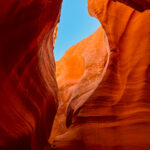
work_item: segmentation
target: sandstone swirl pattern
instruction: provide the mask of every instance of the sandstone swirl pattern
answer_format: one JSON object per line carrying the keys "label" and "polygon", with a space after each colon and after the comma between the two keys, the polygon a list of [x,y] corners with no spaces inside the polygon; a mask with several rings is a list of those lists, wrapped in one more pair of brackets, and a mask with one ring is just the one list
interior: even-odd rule
{"label": "sandstone swirl pattern", "polygon": [[[95,89],[100,81],[99,77],[103,72],[104,67],[107,62],[108,52],[107,41],[106,36],[104,31],[101,26],[94,34],[87,38],[70,48],[60,60],[56,62],[56,76],[58,84],[58,89],[59,106],[57,114],[55,120],[51,139],[52,138],[57,135],[64,133],[66,130],[66,123],[65,125],[66,116],[65,118],[66,113],[66,109],[69,101],[72,102],[75,100],[74,107],[78,107],[78,105],[82,105],[89,96]],[[75,101],[78,100],[78,102]]]}
{"label": "sandstone swirl pattern", "polygon": [[57,86],[55,76],[55,63],[53,55],[54,29],[58,22],[61,4],[62,0],[1,0],[0,3],[0,150],[42,150],[47,147],[50,133],[57,107]]}
{"label": "sandstone swirl pattern", "polygon": [[[85,74],[77,81],[77,85],[70,91],[70,95],[67,99],[69,103],[67,109],[66,124],[68,127],[65,133],[56,137],[53,143],[56,149],[67,150],[67,149],[78,150],[121,150],[149,150],[150,144],[149,136],[150,134],[150,68],[150,45],[149,47],[150,39],[150,11],[145,11],[141,13],[121,3],[117,3],[110,0],[88,0],[88,7],[90,15],[98,18],[102,25],[107,35],[109,46],[106,44],[107,49],[104,50],[102,46],[98,47],[106,52],[108,51],[107,57],[101,56],[98,61],[105,60],[102,64],[101,73],[97,74],[96,80],[92,80],[94,76],[90,76],[92,73],[97,71],[97,67],[91,67],[91,73],[84,78]],[[69,80],[65,82],[68,84],[73,82]],[[63,91],[65,96],[65,87],[60,90]],[[90,50],[91,43],[87,42]],[[88,70],[85,66],[84,74]],[[66,101],[66,97],[61,101]],[[80,48],[76,47],[77,52]],[[56,78],[61,78],[61,75]],[[88,64],[91,61],[90,58]],[[65,71],[72,72],[67,70]]]}
{"label": "sandstone swirl pattern", "polygon": [[[65,55],[60,61],[56,62],[57,68],[56,77],[57,83],[55,78],[55,63],[53,55],[53,47],[56,39],[57,25],[59,21],[62,0],[1,0],[0,3],[0,150],[48,150],[53,149],[62,150],[150,150],[150,50],[150,12],[149,8],[150,0],[117,0],[120,2],[115,2],[112,0],[88,0],[88,5],[89,13],[100,21],[102,25],[94,34],[80,42],[68,50]],[[52,144],[52,148],[49,145],[48,138]],[[59,98],[59,106],[57,112],[58,100]],[[57,114],[53,124],[56,110]],[[51,134],[52,124],[53,129]]]}

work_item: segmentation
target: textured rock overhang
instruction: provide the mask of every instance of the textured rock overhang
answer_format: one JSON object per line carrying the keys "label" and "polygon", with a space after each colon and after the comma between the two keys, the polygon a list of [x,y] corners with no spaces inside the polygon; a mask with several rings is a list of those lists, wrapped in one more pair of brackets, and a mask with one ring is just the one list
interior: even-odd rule
{"label": "textured rock overhang", "polygon": [[[150,49],[149,45],[150,41],[150,13],[148,10],[141,13],[121,3],[117,3],[110,0],[88,0],[88,5],[89,13],[100,21],[103,28],[98,29],[93,35],[72,47],[60,61],[56,63],[58,68],[57,73],[59,105],[58,111],[53,128],[52,137],[53,148],[63,150],[107,150],[112,149],[123,150],[149,150],[150,144],[149,136],[150,134],[150,82]],[[9,0],[5,1],[0,1],[0,104],[0,150],[46,150],[51,148],[48,143],[48,140],[58,104],[57,99],[57,85],[55,77],[55,64],[53,54],[53,47],[60,14],[61,0]],[[144,1],[133,0],[138,4],[143,8]],[[75,69],[72,71],[72,64]],[[60,121],[63,126],[60,128]],[[80,64],[76,63],[77,59]],[[67,114],[63,113],[67,110]],[[69,61],[70,66],[67,65]]]}
{"label": "textured rock overhang", "polygon": [[0,3],[0,150],[43,150],[48,144],[48,139],[50,134],[53,121],[57,108],[57,85],[55,77],[55,63],[53,55],[53,46],[55,36],[54,31],[55,27],[59,21],[60,11],[62,0],[57,0],[2,0]]}
{"label": "textured rock overhang", "polygon": [[113,1],[118,1],[123,3],[129,6],[134,8],[135,9],[139,11],[143,11],[149,9],[150,9],[150,0],[115,0]]}

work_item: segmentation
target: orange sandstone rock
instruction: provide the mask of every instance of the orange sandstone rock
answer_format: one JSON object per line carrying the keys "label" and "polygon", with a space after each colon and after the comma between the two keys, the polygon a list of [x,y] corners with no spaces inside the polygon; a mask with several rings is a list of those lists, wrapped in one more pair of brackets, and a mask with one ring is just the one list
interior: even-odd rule
{"label": "orange sandstone rock", "polygon": [[137,10],[142,11],[149,9],[150,9],[150,0],[115,0],[113,1],[118,1],[130,6],[131,7],[132,7]]}
{"label": "orange sandstone rock", "polygon": [[[94,34],[87,38],[70,48],[60,60],[56,62],[56,75],[58,84],[58,88],[59,106],[57,114],[55,120],[51,139],[50,142],[56,135],[60,135],[66,131],[66,123],[65,125],[66,117],[66,109],[70,99],[70,101],[76,97],[86,93],[85,98],[82,99],[86,99],[89,94],[97,87],[99,81],[99,77],[102,73],[107,57],[107,48],[105,39],[106,41],[106,36],[101,26]],[[80,97],[81,103],[82,101]]]}
{"label": "orange sandstone rock", "polygon": [[[110,49],[106,62],[101,69],[103,73],[98,75],[99,81],[98,79],[94,85],[92,81],[83,86],[85,81],[91,81],[87,74],[86,78],[77,84],[76,87],[69,98],[69,104],[67,108],[67,126],[69,127],[65,133],[59,136],[57,136],[53,143],[56,149],[65,150],[107,150],[142,150],[140,149],[149,150],[150,144],[149,136],[150,134],[150,81],[149,83],[150,75],[150,66],[149,68],[150,60],[150,45],[149,47],[150,39],[150,11],[146,11],[141,13],[121,3],[116,3],[111,0],[88,0],[88,8],[91,15],[98,18],[102,25],[107,35]],[[99,56],[99,60],[102,60],[104,57]],[[91,84],[93,88],[89,88]],[[92,45],[88,44],[89,48]]]}
{"label": "orange sandstone rock", "polygon": [[2,0],[0,3],[0,150],[41,150],[46,149],[53,122],[57,107],[57,86],[55,78],[55,64],[53,55],[54,29],[59,19],[61,0],[20,0],[22,1],[14,0]]}
{"label": "orange sandstone rock", "polygon": [[[83,40],[69,49],[65,54],[60,60],[56,62],[57,70],[56,69],[56,74],[58,85],[58,89],[59,105],[54,124],[52,132],[52,136],[50,140],[52,143],[52,141],[56,135],[64,134],[67,129],[65,124],[66,118],[66,109],[70,101],[71,102],[72,102],[78,98],[78,103],[74,103],[73,105],[78,108],[78,105],[80,105],[84,103],[91,94],[96,88],[101,79],[99,76],[103,76],[104,71],[104,67],[107,63],[107,59],[108,55],[109,47],[108,48],[107,38],[104,31],[102,27],[100,27],[96,32],[89,37]],[[69,119],[67,124],[68,124],[70,120]]]}

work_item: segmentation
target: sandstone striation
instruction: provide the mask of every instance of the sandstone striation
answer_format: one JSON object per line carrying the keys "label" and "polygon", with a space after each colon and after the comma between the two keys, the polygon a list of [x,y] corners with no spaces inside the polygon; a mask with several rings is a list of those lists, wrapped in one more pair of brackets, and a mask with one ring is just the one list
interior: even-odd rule
{"label": "sandstone striation", "polygon": [[56,64],[57,67],[55,79],[55,63],[53,53],[53,49],[57,35],[57,31],[62,0],[1,0],[0,3],[0,150],[49,150],[53,149],[62,150],[149,150],[150,144],[150,51],[150,10],[150,0],[88,0],[88,9],[91,16],[95,17],[101,22],[102,26],[93,34],[72,47],[65,54]]}
{"label": "sandstone striation", "polygon": [[[111,0],[88,0],[88,7],[90,15],[98,18],[102,25],[107,35],[109,46],[108,46],[106,42],[103,48],[100,44],[98,49],[103,49],[105,46],[110,48],[105,49],[105,54],[108,50],[108,56],[104,62],[104,55],[99,55],[98,63],[102,60],[101,73],[97,74],[96,80],[92,80],[91,74],[94,70],[96,65],[94,64],[89,74],[82,80],[83,76],[79,79],[77,84],[70,92],[69,97],[62,96],[62,101],[67,100],[69,103],[67,107],[66,123],[67,127],[66,132],[56,137],[52,146],[59,150],[100,150],[140,150],[142,149],[149,150],[150,144],[149,136],[150,134],[150,81],[149,83],[150,75],[150,52],[149,54],[150,32],[150,11],[145,11],[141,13],[123,4],[114,2]],[[65,85],[61,90],[61,94],[65,95]],[[73,81],[66,80],[67,85]],[[94,39],[94,43],[98,40],[100,43],[100,39]],[[88,43],[89,50],[92,43]],[[57,77],[61,79],[61,75]],[[67,74],[70,71],[66,70]],[[85,69],[84,74],[86,71],[86,67]]]}
{"label": "sandstone striation", "polygon": [[149,9],[150,9],[150,0],[115,0],[113,1],[118,1],[123,3],[131,7],[132,7],[137,10],[142,11]]}
{"label": "sandstone striation", "polygon": [[46,149],[53,121],[57,108],[57,86],[55,76],[55,63],[53,55],[54,31],[55,27],[58,23],[60,14],[61,0],[12,0],[2,0],[0,3],[0,150],[41,150]]}
{"label": "sandstone striation", "polygon": [[77,97],[79,97],[78,101],[78,105],[76,102],[75,104],[77,108],[79,103],[84,103],[84,99],[85,101],[89,95],[94,91],[98,84],[100,79],[99,76],[102,74],[104,66],[105,66],[108,55],[108,48],[106,43],[107,41],[106,36],[104,31],[101,26],[94,34],[87,38],[70,48],[60,60],[56,62],[56,76],[58,84],[58,93],[59,105],[57,114],[55,120],[52,132],[51,140],[50,141],[57,135],[59,135],[63,133],[67,130],[65,120],[66,122],[66,109],[68,105],[69,101],[73,101]]}

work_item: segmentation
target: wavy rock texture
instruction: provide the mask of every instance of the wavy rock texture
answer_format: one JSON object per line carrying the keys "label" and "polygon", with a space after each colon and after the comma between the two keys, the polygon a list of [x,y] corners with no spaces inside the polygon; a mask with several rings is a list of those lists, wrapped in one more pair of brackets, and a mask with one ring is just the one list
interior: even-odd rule
{"label": "wavy rock texture", "polygon": [[[51,142],[55,136],[64,133],[66,130],[66,123],[65,125],[66,117],[66,110],[69,100],[71,101],[77,97],[81,95],[83,96],[79,98],[78,104],[80,102],[82,102],[83,104],[82,99],[87,99],[87,97],[91,94],[98,84],[99,80],[100,80],[99,77],[102,73],[105,64],[107,59],[107,48],[105,39],[106,37],[104,30],[103,30],[101,26],[94,34],[87,38],[70,48],[60,60],[56,62],[56,75],[58,84],[58,88],[59,106],[57,114],[55,120],[52,134],[51,138]],[[76,107],[78,106],[75,103]]]}
{"label": "wavy rock texture", "polygon": [[131,7],[132,7],[137,10],[142,11],[149,9],[150,9],[150,0],[115,0],[113,1],[118,1],[123,3]]}
{"label": "wavy rock texture", "polygon": [[[111,0],[88,0],[88,6],[90,15],[98,18],[102,25],[107,35],[110,49],[108,54],[107,60],[104,59],[103,55],[98,57],[96,62],[104,61],[96,67],[101,69],[100,73],[97,74],[96,81],[95,79],[91,81],[91,75],[94,69],[95,68],[91,67],[89,73],[82,81],[82,77],[77,79],[77,84],[72,90],[67,91],[72,93],[68,97],[62,96],[62,101],[68,100],[69,102],[67,109],[67,118],[66,125],[69,127],[65,133],[56,137],[53,143],[53,147],[56,149],[65,150],[84,150],[140,150],[149,150],[150,144],[149,136],[150,134],[150,69],[149,65],[150,63],[150,49],[149,45],[150,41],[150,11],[146,11],[141,13],[120,3],[116,3]],[[66,90],[62,85],[61,94],[64,95]],[[65,81],[67,84],[72,83],[72,79]],[[94,42],[99,41],[99,39],[94,39]],[[91,45],[88,42],[89,50]],[[99,49],[101,49],[101,45],[99,45]],[[94,63],[93,67],[97,66]],[[107,41],[105,46],[107,47]],[[86,72],[85,68],[84,74]],[[59,85],[60,90],[61,85]]]}
{"label": "wavy rock texture", "polygon": [[61,0],[20,0],[1,0],[0,3],[0,66],[0,135],[0,150],[46,150],[50,133],[57,107],[57,86],[55,76],[55,64],[53,54],[53,45],[55,38],[54,28],[59,20],[60,12]]}

